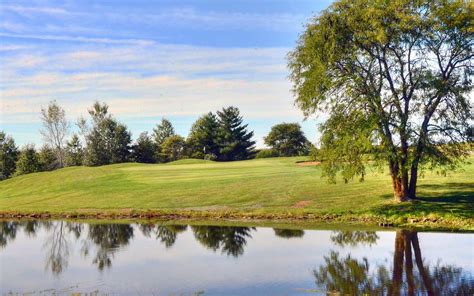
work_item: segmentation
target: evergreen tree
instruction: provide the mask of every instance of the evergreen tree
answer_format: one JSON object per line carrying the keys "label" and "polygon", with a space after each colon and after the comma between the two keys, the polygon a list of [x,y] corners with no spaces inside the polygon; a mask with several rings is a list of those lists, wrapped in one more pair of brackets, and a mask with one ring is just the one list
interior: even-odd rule
{"label": "evergreen tree", "polygon": [[163,117],[160,124],[157,124],[156,128],[152,131],[154,131],[154,135],[153,136],[156,144],[159,146],[169,137],[175,135],[174,127],[170,121],[164,118]]}
{"label": "evergreen tree", "polygon": [[47,145],[44,145],[40,150],[38,154],[38,158],[40,165],[40,171],[51,171],[60,168],[60,161],[57,157],[57,155],[53,149]]}
{"label": "evergreen tree", "polygon": [[74,134],[71,140],[67,143],[66,152],[66,162],[67,166],[80,166],[83,164],[84,150],[80,141],[79,137],[75,134]]}
{"label": "evergreen tree", "polygon": [[135,144],[132,149],[132,156],[135,161],[141,163],[152,163],[156,162],[155,155],[155,145],[150,137],[147,132],[142,132],[139,136]]}
{"label": "evergreen tree", "polygon": [[187,145],[189,150],[189,154],[191,158],[212,159],[216,159],[219,155],[219,147],[217,143],[217,136],[219,125],[216,116],[210,112],[202,116],[194,123],[192,127],[189,135],[187,141]]}
{"label": "evergreen tree", "polygon": [[108,112],[108,105],[96,102],[93,107],[93,108],[88,111],[92,118],[92,128],[89,130],[84,128],[84,130],[88,130],[86,137],[87,148],[86,149],[86,164],[93,166],[124,162],[128,161],[130,153],[131,135],[126,126],[116,121]]}
{"label": "evergreen tree", "polygon": [[12,137],[8,136],[2,131],[0,131],[0,180],[6,179],[13,175],[16,169],[16,161],[18,160],[19,152]]}
{"label": "evergreen tree", "polygon": [[253,132],[247,132],[247,124],[243,124],[243,120],[237,107],[232,107],[224,108],[220,111],[217,110],[219,127],[217,136],[220,150],[219,151],[219,160],[225,161],[242,160],[248,159],[253,157],[255,153],[254,149],[256,144],[253,140],[252,142]]}
{"label": "evergreen tree", "polygon": [[16,171],[15,175],[20,175],[32,173],[41,171],[41,165],[38,154],[35,149],[34,145],[28,143],[21,151],[18,160],[16,164]]}

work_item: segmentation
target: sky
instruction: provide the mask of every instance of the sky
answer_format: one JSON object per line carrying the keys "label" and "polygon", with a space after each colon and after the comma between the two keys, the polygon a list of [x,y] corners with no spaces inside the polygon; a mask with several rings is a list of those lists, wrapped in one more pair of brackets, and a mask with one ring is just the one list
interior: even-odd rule
{"label": "sky", "polygon": [[263,146],[263,137],[269,132],[272,125],[283,122],[299,122],[310,141],[317,142],[317,125],[321,120],[314,117],[306,119],[294,104],[286,57],[295,45],[308,20],[331,4],[329,0],[191,1],[153,1],[137,0],[67,1],[40,0],[20,1],[1,0],[0,5],[0,129],[11,135],[19,146],[29,143],[41,145],[40,109],[55,99],[65,110],[74,132],[74,124],[80,116],[87,116],[87,110],[95,101],[106,102],[112,115],[128,126],[134,139],[143,131],[152,132],[153,127],[164,117],[170,119],[178,134],[186,136],[192,124],[200,115],[229,106],[238,106],[250,130],[254,130],[258,148]]}

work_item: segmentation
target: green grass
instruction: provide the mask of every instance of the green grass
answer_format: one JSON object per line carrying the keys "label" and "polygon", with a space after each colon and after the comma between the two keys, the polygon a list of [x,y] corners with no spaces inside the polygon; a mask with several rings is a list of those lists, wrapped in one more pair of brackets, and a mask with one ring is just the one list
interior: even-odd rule
{"label": "green grass", "polygon": [[185,211],[209,215],[221,213],[268,217],[320,217],[324,215],[343,216],[350,220],[359,217],[370,220],[374,218],[393,221],[398,224],[430,222],[456,226],[460,228],[472,228],[474,209],[474,165],[469,163],[446,177],[431,173],[426,174],[419,182],[418,201],[400,204],[394,203],[388,172],[371,172],[363,182],[329,184],[321,176],[320,167],[305,167],[295,164],[305,158],[272,158],[223,163],[200,160],[183,160],[167,164],[138,164],[132,163],[95,167],[72,167],[50,172],[34,173],[0,182],[0,213],[71,213],[90,212],[103,213],[128,210],[143,211],[155,210],[169,213]]}

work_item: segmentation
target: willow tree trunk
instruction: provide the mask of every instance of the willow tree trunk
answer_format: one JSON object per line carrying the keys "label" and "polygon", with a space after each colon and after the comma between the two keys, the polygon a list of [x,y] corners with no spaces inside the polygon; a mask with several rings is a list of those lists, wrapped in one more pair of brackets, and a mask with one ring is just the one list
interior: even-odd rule
{"label": "willow tree trunk", "polygon": [[398,163],[394,161],[390,161],[389,165],[391,178],[392,178],[392,182],[394,197],[397,202],[402,202],[410,200],[411,196],[410,197],[409,182],[408,171],[405,169],[401,169]]}

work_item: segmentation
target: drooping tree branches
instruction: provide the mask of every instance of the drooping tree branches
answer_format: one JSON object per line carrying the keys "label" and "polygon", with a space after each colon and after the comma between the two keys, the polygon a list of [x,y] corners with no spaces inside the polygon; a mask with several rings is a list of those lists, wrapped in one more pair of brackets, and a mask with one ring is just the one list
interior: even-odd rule
{"label": "drooping tree branches", "polygon": [[323,112],[329,113],[329,120],[321,127],[323,152],[327,152],[326,172],[332,179],[341,169],[345,179],[364,174],[364,157],[371,153],[372,160],[388,162],[396,198],[400,201],[416,197],[416,185],[420,166],[451,168],[464,156],[469,148],[467,142],[469,123],[472,119],[471,104],[469,97],[472,87],[474,33],[472,19],[474,8],[468,1],[385,1],[381,2],[360,0],[354,1],[342,0],[337,2],[309,23],[294,51],[289,54],[289,66],[297,104],[307,116],[314,113]]}

